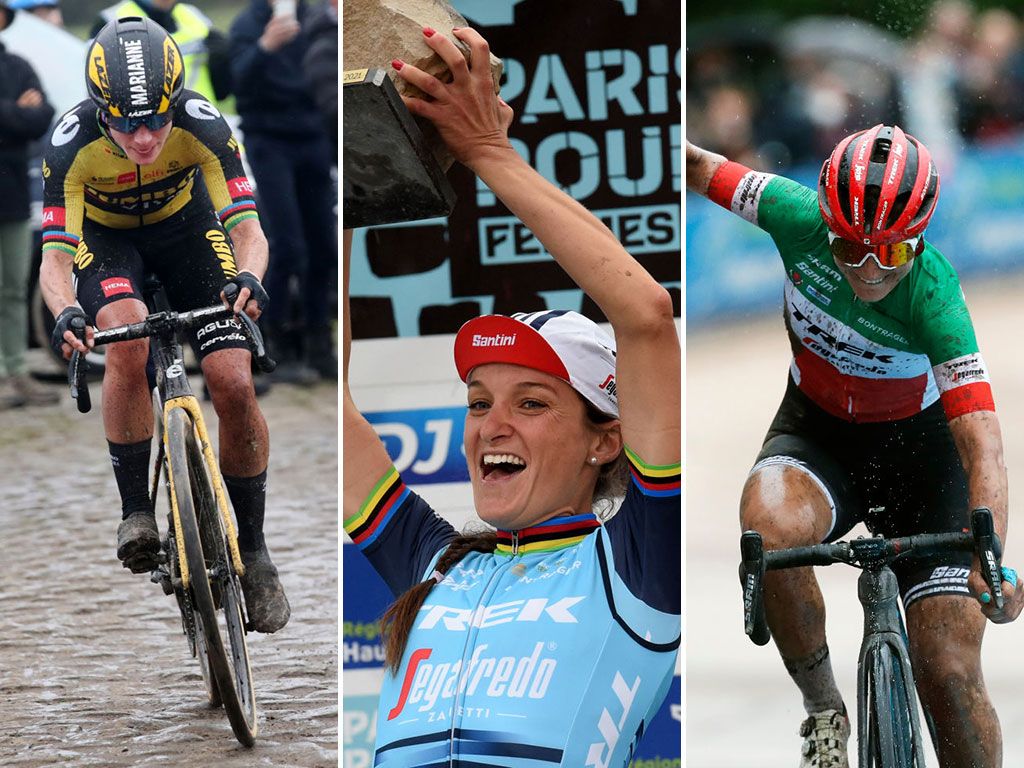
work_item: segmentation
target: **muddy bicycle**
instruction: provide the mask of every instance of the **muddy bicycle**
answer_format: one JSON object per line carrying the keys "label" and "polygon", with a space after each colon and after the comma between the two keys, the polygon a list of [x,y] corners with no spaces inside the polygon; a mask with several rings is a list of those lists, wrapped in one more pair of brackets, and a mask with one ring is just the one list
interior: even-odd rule
{"label": "muddy bicycle", "polygon": [[771,570],[843,563],[863,569],[858,581],[858,594],[864,610],[864,635],[858,661],[857,695],[858,733],[858,768],[925,768],[916,692],[898,600],[899,586],[890,565],[896,560],[907,555],[921,556],[956,551],[972,551],[979,559],[983,575],[997,609],[1003,607],[1002,583],[1004,572],[1000,567],[1001,545],[994,531],[991,510],[980,508],[972,511],[970,533],[923,534],[890,539],[874,537],[765,552],[760,534],[752,530],[742,533],[740,576],[743,592],[745,632],[756,645],[766,645],[772,637],[766,619],[763,597],[764,573]]}
{"label": "muddy bicycle", "polygon": [[[236,738],[245,746],[253,746],[258,728],[254,688],[246,642],[247,620],[238,576],[244,573],[237,538],[220,471],[199,403],[190,389],[178,333],[217,322],[235,322],[246,337],[258,366],[268,372],[275,366],[266,353],[259,330],[250,318],[221,305],[180,313],[167,310],[150,313],[144,321],[94,332],[95,346],[149,337],[151,361],[155,370],[154,404],[158,448],[150,497],[155,511],[161,479],[168,495],[168,523],[161,564],[151,574],[151,580],[176,598],[191,656],[198,658],[210,705],[224,708]],[[75,350],[69,363],[68,382],[80,413],[92,409],[86,376],[87,360]],[[83,340],[86,334],[84,320],[72,320],[72,330]],[[233,302],[236,294],[225,291],[229,301]]]}

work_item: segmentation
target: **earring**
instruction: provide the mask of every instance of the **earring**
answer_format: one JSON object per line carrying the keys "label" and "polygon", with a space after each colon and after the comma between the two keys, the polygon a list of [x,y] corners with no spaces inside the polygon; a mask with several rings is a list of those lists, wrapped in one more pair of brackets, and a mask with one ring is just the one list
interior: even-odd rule
{"label": "earring", "polygon": [[597,465],[598,461],[597,457],[596,456],[592,456],[591,458],[590,456],[589,463],[592,465]]}

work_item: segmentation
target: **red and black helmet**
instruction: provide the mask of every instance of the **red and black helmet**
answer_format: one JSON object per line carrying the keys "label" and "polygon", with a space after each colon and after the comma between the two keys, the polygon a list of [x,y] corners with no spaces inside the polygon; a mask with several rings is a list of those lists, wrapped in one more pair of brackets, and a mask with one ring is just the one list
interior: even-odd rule
{"label": "red and black helmet", "polygon": [[842,140],[822,166],[818,188],[819,207],[829,229],[844,239],[871,245],[891,244],[913,238],[925,230],[936,205],[939,191],[939,176],[927,148],[898,127],[879,124],[870,129],[853,134]]}

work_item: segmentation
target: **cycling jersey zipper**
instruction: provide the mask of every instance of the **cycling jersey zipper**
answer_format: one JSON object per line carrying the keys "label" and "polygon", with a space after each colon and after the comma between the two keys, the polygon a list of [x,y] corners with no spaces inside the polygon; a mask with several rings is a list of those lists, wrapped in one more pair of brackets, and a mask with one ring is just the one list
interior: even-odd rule
{"label": "cycling jersey zipper", "polygon": [[139,211],[138,215],[140,227],[144,226],[144,220],[142,198],[141,188],[142,189],[141,179],[142,173],[140,165],[136,164],[136,177],[137,203]]}
{"label": "cycling jersey zipper", "polygon": [[[459,690],[461,686],[462,675],[466,670],[465,662],[471,646],[471,641],[479,632],[479,628],[474,628],[472,620],[467,630],[462,656],[463,663],[460,668],[459,675],[456,680],[455,691],[452,702],[451,717],[451,727],[449,733],[449,766],[454,765],[455,732],[458,726],[456,714],[460,697]],[[513,557],[509,558],[509,562],[499,565],[490,576],[487,583],[482,590],[472,613],[474,615],[481,606],[485,605],[490,596],[491,585],[497,583],[503,571],[512,567],[514,559],[518,554],[519,540],[519,531],[512,531],[512,553]]]}

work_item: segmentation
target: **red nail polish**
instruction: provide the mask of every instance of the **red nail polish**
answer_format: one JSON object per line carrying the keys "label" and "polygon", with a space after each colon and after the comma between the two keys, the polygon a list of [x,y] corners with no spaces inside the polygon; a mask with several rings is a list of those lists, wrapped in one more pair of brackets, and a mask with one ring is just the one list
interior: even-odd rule
{"label": "red nail polish", "polygon": [[429,27],[424,27],[422,31],[425,37],[432,37],[436,32],[433,28]]}
{"label": "red nail polish", "polygon": [[401,70],[404,65],[404,62],[397,58],[392,60],[391,65],[396,70]]}

